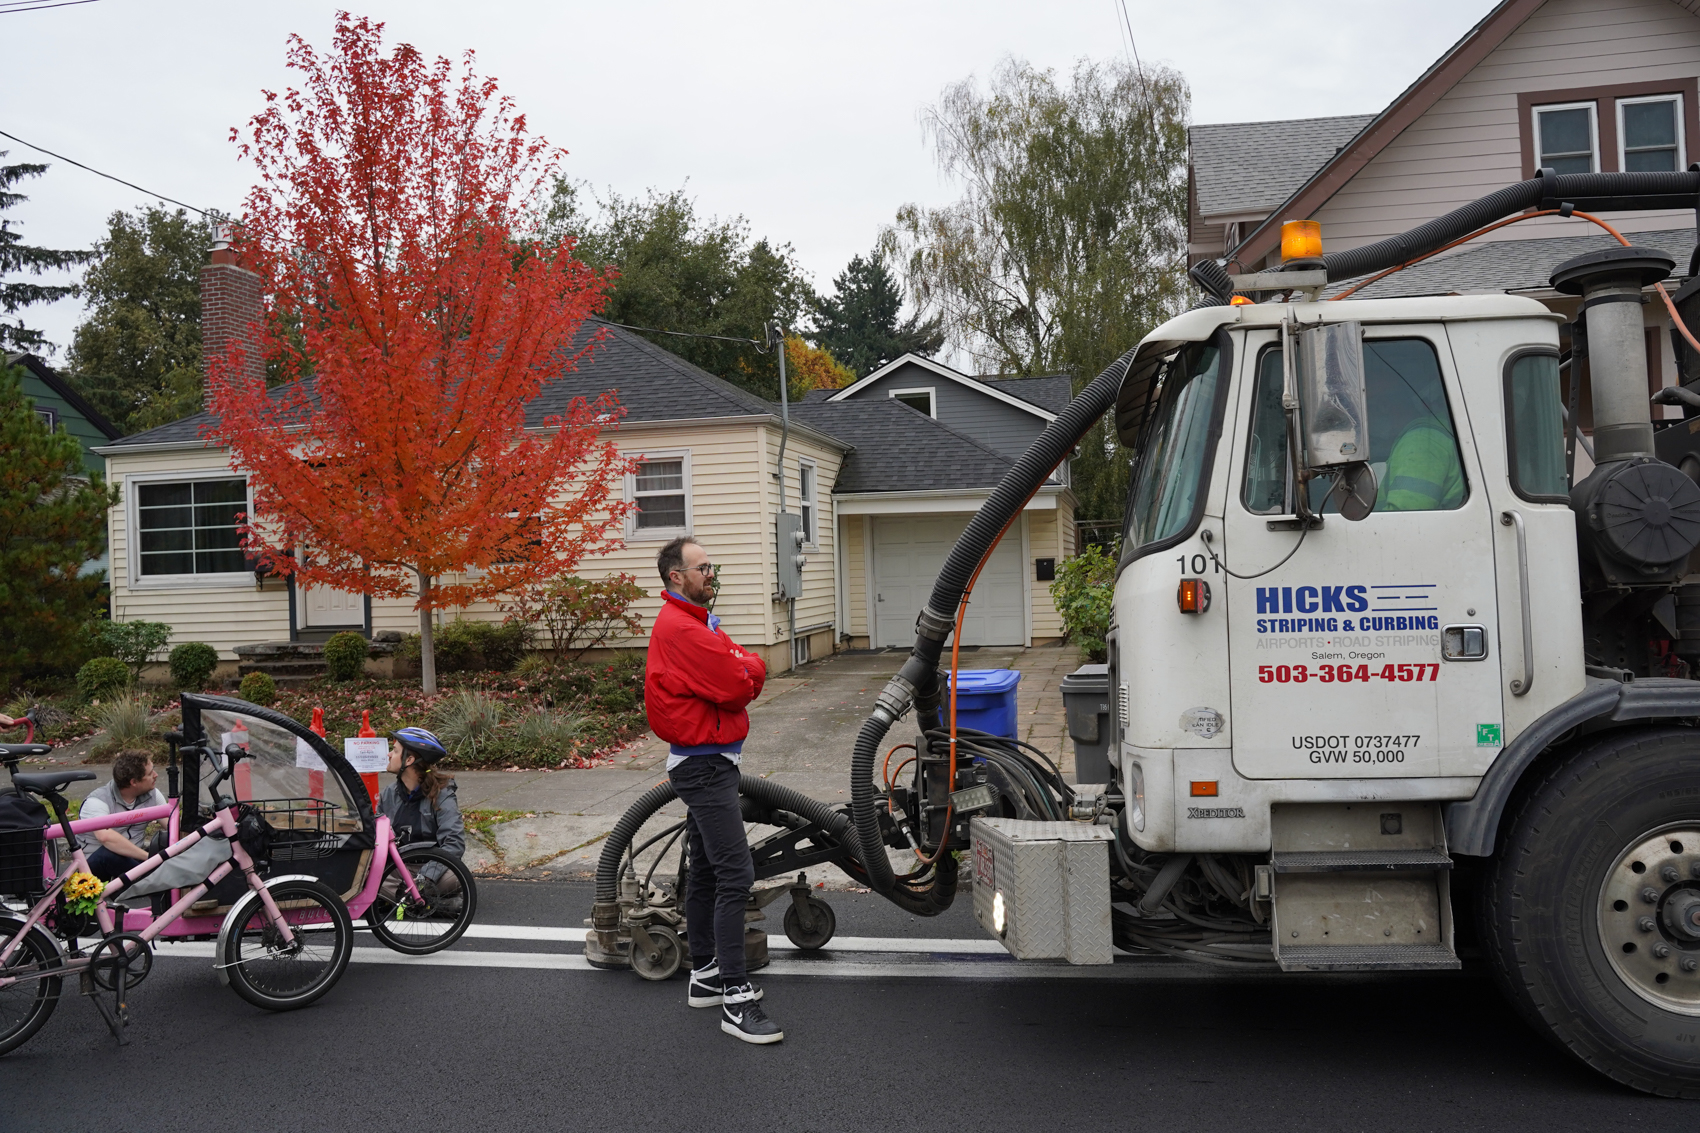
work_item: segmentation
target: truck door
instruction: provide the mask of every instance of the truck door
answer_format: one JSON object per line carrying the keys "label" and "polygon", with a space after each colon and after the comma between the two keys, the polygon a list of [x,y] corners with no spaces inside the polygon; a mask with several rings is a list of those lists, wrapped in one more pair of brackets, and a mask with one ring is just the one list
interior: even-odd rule
{"label": "truck door", "polygon": [[1373,465],[1379,486],[1375,510],[1360,522],[1348,522],[1324,498],[1328,480],[1310,484],[1312,509],[1324,513],[1323,526],[1302,532],[1296,517],[1281,395],[1283,363],[1275,334],[1250,338],[1236,416],[1240,483],[1227,504],[1224,524],[1225,568],[1240,576],[1221,579],[1227,596],[1235,768],[1248,778],[1395,778],[1462,774],[1479,743],[1497,743],[1500,720],[1498,665],[1490,639],[1497,624],[1491,509],[1471,444],[1460,442],[1463,403],[1441,326],[1365,327],[1365,367]]}

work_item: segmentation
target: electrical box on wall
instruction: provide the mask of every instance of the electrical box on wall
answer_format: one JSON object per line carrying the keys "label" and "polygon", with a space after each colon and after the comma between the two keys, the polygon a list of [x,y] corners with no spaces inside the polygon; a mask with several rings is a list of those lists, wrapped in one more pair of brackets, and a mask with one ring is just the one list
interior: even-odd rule
{"label": "electrical box on wall", "polygon": [[777,595],[782,600],[800,597],[802,589],[802,568],[806,561],[802,551],[803,534],[801,514],[794,512],[781,512],[776,517],[778,578]]}

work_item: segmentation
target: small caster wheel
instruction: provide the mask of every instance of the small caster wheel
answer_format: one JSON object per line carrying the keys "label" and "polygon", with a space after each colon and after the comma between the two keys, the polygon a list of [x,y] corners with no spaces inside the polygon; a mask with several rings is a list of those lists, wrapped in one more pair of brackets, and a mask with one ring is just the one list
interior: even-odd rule
{"label": "small caster wheel", "polygon": [[833,937],[836,927],[835,915],[830,905],[810,897],[804,903],[807,913],[807,924],[804,915],[795,902],[786,909],[783,920],[784,933],[798,949],[813,950],[823,947]]}
{"label": "small caster wheel", "polygon": [[632,969],[642,978],[653,981],[666,981],[681,969],[684,951],[678,936],[671,928],[656,925],[648,927],[647,932],[654,946],[653,950],[645,948],[635,934],[631,944],[630,960]]}

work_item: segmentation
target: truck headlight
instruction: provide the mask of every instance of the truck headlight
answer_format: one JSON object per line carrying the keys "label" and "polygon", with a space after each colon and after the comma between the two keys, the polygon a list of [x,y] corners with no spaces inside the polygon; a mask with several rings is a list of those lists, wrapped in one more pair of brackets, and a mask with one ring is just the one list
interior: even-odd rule
{"label": "truck headlight", "polygon": [[1007,924],[1005,899],[1001,890],[995,892],[992,903],[992,919],[994,931],[1001,937],[1006,934]]}

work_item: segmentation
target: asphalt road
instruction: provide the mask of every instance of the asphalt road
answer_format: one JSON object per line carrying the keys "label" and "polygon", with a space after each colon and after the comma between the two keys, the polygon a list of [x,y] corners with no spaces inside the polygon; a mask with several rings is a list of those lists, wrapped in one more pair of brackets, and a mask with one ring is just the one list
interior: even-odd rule
{"label": "asphalt road", "polygon": [[0,1060],[0,1130],[197,1132],[238,1128],[345,1131],[718,1130],[756,1131],[967,1130],[1596,1130],[1689,1128],[1700,1118],[1700,1104],[1646,1098],[1600,1078],[1523,1026],[1478,972],[1401,978],[1241,976],[1168,961],[1120,961],[1111,972],[1074,969],[1063,978],[998,957],[963,905],[930,922],[912,918],[871,895],[831,893],[842,947],[811,958],[778,949],[763,981],[770,1013],[788,1032],[779,1046],[754,1048],[719,1033],[717,1011],[686,1008],[683,980],[648,984],[631,974],[584,970],[573,934],[590,910],[590,886],[564,883],[484,882],[476,931],[431,963],[395,956],[364,935],[343,981],[315,1007],[277,1016],[254,1010],[217,982],[206,957],[163,954],[134,998],[130,1046],[116,1047],[90,1004],[70,995],[30,1045]]}

